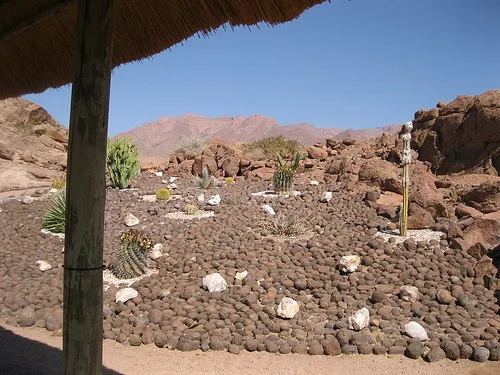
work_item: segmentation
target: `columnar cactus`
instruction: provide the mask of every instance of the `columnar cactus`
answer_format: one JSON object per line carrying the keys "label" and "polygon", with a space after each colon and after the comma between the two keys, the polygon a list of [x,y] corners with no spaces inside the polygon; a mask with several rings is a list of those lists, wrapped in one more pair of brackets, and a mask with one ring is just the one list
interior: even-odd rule
{"label": "columnar cactus", "polygon": [[272,178],[274,189],[276,194],[281,195],[289,193],[293,185],[295,173],[299,165],[300,161],[306,157],[299,152],[297,152],[293,165],[285,165],[280,155],[277,153],[277,168]]}
{"label": "columnar cactus", "polygon": [[113,142],[110,138],[108,141],[107,152],[107,167],[112,185],[121,189],[129,188],[131,180],[140,172],[139,151],[138,147],[133,144],[131,140],[118,137]]}
{"label": "columnar cactus", "polygon": [[136,230],[130,230],[124,233],[120,236],[121,246],[115,253],[114,263],[111,266],[112,273],[117,277],[121,279],[130,279],[144,275],[147,271],[147,265],[148,253],[152,246],[151,240],[141,232]]}

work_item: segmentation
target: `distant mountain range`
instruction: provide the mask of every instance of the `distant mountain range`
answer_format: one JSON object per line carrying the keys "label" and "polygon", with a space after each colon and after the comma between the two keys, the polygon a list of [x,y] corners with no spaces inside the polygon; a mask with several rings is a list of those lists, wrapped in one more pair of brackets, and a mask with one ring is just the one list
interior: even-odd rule
{"label": "distant mountain range", "polygon": [[373,138],[386,133],[395,133],[401,129],[401,125],[392,125],[383,127],[355,130],[351,129],[327,128],[319,128],[307,123],[280,126],[273,118],[260,115],[229,117],[208,118],[192,114],[187,114],[179,117],[164,117],[154,122],[146,123],[129,131],[117,135],[119,136],[130,137],[140,148],[141,154],[149,156],[167,156],[187,138],[194,137],[200,137],[207,139],[217,138],[239,143],[251,142],[272,136],[281,136],[298,141],[304,145],[310,145],[318,142],[322,142],[329,138],[341,139],[348,138],[361,140]]}

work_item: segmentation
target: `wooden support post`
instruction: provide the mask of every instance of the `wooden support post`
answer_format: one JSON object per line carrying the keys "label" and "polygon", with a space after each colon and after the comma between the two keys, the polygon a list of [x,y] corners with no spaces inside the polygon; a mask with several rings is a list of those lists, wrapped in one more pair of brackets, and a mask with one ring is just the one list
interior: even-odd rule
{"label": "wooden support post", "polygon": [[102,374],[102,330],[103,280],[102,276],[105,196],[105,178],[108,116],[114,19],[114,0],[79,0],[78,9],[78,23],[76,33],[77,46],[74,77],[72,89],[68,155],[67,204],[64,267],[64,286],[63,353],[64,374],[68,375],[87,374]]}

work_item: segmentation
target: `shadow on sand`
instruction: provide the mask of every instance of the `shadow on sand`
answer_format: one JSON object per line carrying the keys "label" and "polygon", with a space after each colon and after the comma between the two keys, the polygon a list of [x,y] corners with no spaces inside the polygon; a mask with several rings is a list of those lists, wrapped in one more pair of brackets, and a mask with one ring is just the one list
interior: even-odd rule
{"label": "shadow on sand", "polygon": [[[63,354],[61,350],[37,341],[31,340],[17,335],[13,332],[0,327],[0,374],[5,375],[48,375],[63,374],[62,362]],[[108,375],[124,375],[111,369],[103,368],[103,374]]]}

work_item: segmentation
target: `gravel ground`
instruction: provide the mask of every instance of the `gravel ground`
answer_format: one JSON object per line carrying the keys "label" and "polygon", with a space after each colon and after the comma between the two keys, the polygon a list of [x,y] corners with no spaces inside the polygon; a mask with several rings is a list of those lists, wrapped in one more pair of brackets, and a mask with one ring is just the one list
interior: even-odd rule
{"label": "gravel ground", "polygon": [[[105,267],[111,263],[121,233],[128,229],[123,222],[129,212],[141,220],[136,227],[150,236],[154,244],[161,243],[165,254],[149,265],[158,271],[132,283],[139,295],[125,303],[114,303],[116,291],[123,286],[112,285],[105,291],[104,314],[104,339],[133,346],[148,345],[184,351],[226,351],[235,354],[245,351],[266,351],[272,353],[307,353],[311,355],[366,354],[400,354],[433,362],[445,359],[469,358],[496,361],[500,357],[498,304],[494,296],[474,274],[475,259],[449,247],[445,238],[417,241],[410,239],[400,243],[377,236],[377,229],[386,221],[361,202],[361,195],[349,194],[329,186],[297,186],[303,195],[285,198],[255,197],[251,193],[268,189],[266,184],[240,182],[205,192],[205,198],[217,193],[223,198],[219,207],[200,206],[205,210],[214,212],[215,216],[201,220],[171,220],[164,216],[169,213],[182,212],[186,203],[194,201],[201,191],[190,186],[189,181],[178,180],[175,194],[182,194],[182,199],[152,202],[143,201],[141,196],[152,194],[162,186],[161,177],[142,175],[135,185],[138,189],[124,191],[108,190],[105,223]],[[42,327],[61,336],[62,314],[63,239],[41,232],[41,219],[51,204],[42,198],[27,205],[15,200],[0,203],[0,263],[0,317],[7,326]],[[308,236],[287,239],[273,236],[260,224],[270,218],[260,206],[265,203],[271,205],[278,215],[307,218]],[[219,271],[230,286],[223,292],[210,293],[202,287],[202,277]],[[300,310],[291,320],[277,316],[277,306],[284,296],[297,300]],[[360,331],[348,329],[348,319],[360,308],[368,308],[371,323]],[[426,329],[429,339],[423,342],[409,337],[404,331],[404,325],[414,319]],[[359,255],[361,263],[354,273],[345,274],[339,271],[339,262],[343,255]],[[418,299],[413,302],[401,299],[400,288],[405,285],[418,287]],[[329,189],[335,191],[330,203],[320,203],[321,193]],[[42,272],[35,263],[41,259],[52,265],[52,269]],[[247,270],[249,275],[242,280],[235,279],[236,273]]]}

